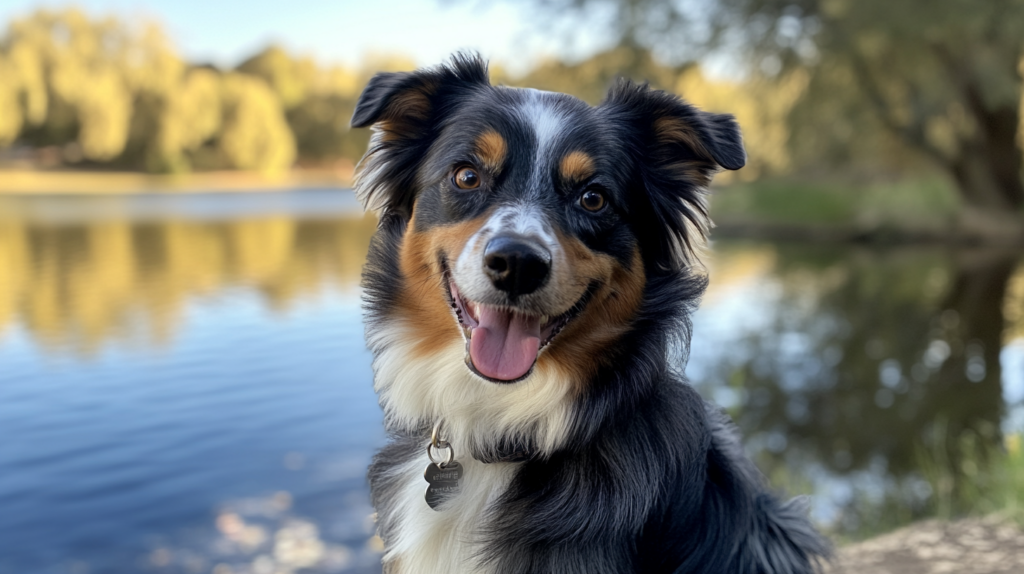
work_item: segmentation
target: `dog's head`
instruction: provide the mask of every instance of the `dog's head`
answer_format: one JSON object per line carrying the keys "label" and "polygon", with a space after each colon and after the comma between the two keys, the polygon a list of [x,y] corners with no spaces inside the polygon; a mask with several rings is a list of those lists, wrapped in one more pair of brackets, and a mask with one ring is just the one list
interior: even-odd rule
{"label": "dog's head", "polygon": [[363,204],[378,213],[384,226],[400,229],[391,309],[382,312],[389,321],[400,323],[415,355],[431,355],[456,344],[465,344],[465,365],[481,385],[524,385],[540,371],[556,370],[578,386],[613,355],[614,342],[626,334],[644,298],[646,281],[689,264],[709,225],[703,193],[716,170],[741,168],[746,158],[733,116],[703,113],[673,95],[621,81],[596,108],[565,94],[491,86],[483,61],[459,55],[445,66],[409,73],[381,73],[372,79],[360,98],[351,124],[355,127],[373,126],[375,132],[355,185]]}

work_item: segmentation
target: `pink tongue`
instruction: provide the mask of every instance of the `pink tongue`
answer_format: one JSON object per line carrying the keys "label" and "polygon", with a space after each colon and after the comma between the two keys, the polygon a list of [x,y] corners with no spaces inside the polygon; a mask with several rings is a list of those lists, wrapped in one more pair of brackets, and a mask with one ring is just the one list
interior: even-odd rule
{"label": "pink tongue", "polygon": [[518,379],[527,373],[534,363],[538,355],[540,343],[540,318],[526,316],[499,309],[482,306],[479,309],[479,325],[473,329],[470,344],[470,354],[474,367],[482,374],[493,379],[506,380]]}

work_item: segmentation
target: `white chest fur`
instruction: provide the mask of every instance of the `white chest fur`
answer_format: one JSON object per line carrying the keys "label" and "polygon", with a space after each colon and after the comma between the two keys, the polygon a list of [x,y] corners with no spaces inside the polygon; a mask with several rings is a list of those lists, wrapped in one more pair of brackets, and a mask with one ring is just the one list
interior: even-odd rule
{"label": "white chest fur", "polygon": [[423,474],[429,462],[425,453],[421,457],[401,468],[404,485],[399,494],[401,501],[395,510],[399,515],[396,537],[384,557],[386,571],[390,574],[421,574],[486,573],[488,569],[481,567],[477,559],[480,542],[480,528],[486,519],[489,508],[506,489],[518,465],[514,463],[483,464],[469,457],[459,462],[464,466],[460,492],[445,502],[436,510],[430,508],[424,500],[426,485]]}
{"label": "white chest fur", "polygon": [[398,322],[381,322],[368,331],[370,346],[375,349],[375,385],[393,431],[416,432],[443,419],[445,436],[455,447],[456,458],[464,466],[460,492],[434,511],[423,499],[427,485],[423,475],[429,462],[425,449],[412,461],[386,472],[398,474],[402,483],[388,521],[394,526],[383,558],[387,574],[442,574],[463,573],[486,574],[489,570],[478,563],[481,526],[485,525],[489,507],[503,494],[520,463],[481,463],[470,456],[470,445],[493,446],[508,437],[530,437],[537,454],[552,453],[564,442],[569,425],[574,385],[572,380],[555,365],[538,365],[528,380],[508,386],[486,382],[469,372],[464,363],[465,345],[460,339],[427,357],[415,354],[416,335]]}

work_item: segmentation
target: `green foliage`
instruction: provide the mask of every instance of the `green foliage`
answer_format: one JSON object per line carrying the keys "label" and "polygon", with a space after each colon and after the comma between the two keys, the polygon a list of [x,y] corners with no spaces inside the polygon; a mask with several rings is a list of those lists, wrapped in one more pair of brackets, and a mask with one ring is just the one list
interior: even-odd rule
{"label": "green foliage", "polygon": [[562,92],[574,95],[592,104],[599,103],[617,77],[627,77],[640,81],[645,81],[660,89],[673,90],[679,75],[679,71],[656,62],[649,51],[639,51],[620,46],[593,56],[579,63],[571,64],[556,60],[551,60],[542,64],[523,77],[514,79],[496,78],[507,83],[545,90]]}
{"label": "green foliage", "polygon": [[[749,78],[786,78],[796,70],[807,72],[810,82],[790,118],[791,152],[802,169],[886,173],[929,165],[943,170],[955,182],[965,207],[984,213],[995,223],[1024,207],[1024,161],[1019,133],[1021,120],[1024,2],[1013,0],[990,2],[953,0],[713,0],[694,10],[693,4],[671,0],[533,0],[550,13],[586,18],[589,25],[575,25],[565,30],[596,30],[619,38],[622,45],[637,50],[650,50],[677,65],[713,54],[723,57]],[[1015,226],[1024,228],[1018,216]]]}
{"label": "green foliage", "polygon": [[349,121],[354,111],[355,99],[336,94],[315,94],[307,98],[302,105],[294,108],[287,113],[288,122],[299,146],[299,155],[308,161],[322,162],[341,157],[357,160],[367,148],[369,135],[365,130],[349,131]]}
{"label": "green foliage", "polygon": [[918,456],[920,467],[933,492],[931,514],[948,519],[969,515],[1001,514],[1024,526],[1024,454],[1021,450],[1021,434],[1013,434],[1004,438],[1001,446],[993,447],[991,437],[982,436],[974,432],[966,432],[952,440],[948,436],[944,446],[933,445],[931,449],[922,449]]}
{"label": "green foliage", "polygon": [[759,221],[789,225],[798,225],[810,222],[863,228],[892,227],[939,229],[946,228],[959,207],[959,202],[954,188],[944,179],[932,177],[902,180],[898,182],[843,183],[806,181],[788,178],[775,178],[723,187],[712,196],[712,214],[717,220],[733,222]]}
{"label": "green foliage", "polygon": [[724,218],[762,220],[788,224],[810,221],[825,223],[850,223],[855,220],[857,212],[857,196],[846,187],[828,186],[781,180],[772,180],[764,182],[731,186],[717,192],[713,197],[713,215]]}

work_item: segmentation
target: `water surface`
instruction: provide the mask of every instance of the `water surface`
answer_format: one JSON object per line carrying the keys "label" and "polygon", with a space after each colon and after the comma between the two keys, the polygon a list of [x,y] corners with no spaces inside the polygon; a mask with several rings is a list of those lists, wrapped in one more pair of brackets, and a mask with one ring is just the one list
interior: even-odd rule
{"label": "water surface", "polygon": [[[384,437],[360,321],[357,279],[374,222],[360,215],[349,192],[324,191],[263,194],[144,195],[115,198],[0,198],[0,567],[0,573],[263,572],[379,572],[379,541],[375,540],[363,472]],[[981,482],[1008,440],[1024,429],[1024,272],[1015,253],[927,248],[877,249],[719,240],[709,257],[710,289],[696,317],[688,373],[702,392],[728,409],[745,435],[747,448],[776,486],[812,494],[814,519],[840,536],[859,536],[971,503],[970,487]]]}

